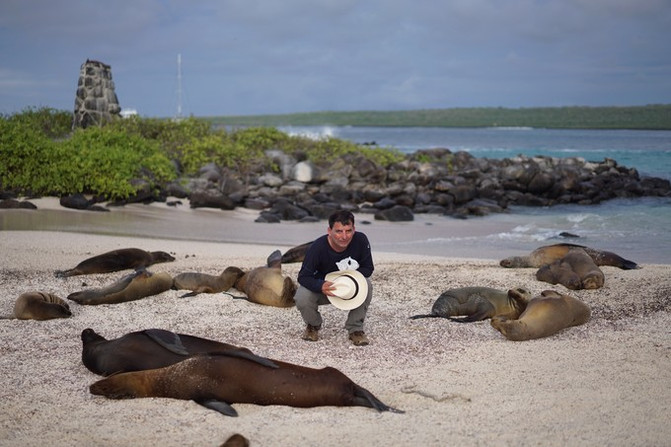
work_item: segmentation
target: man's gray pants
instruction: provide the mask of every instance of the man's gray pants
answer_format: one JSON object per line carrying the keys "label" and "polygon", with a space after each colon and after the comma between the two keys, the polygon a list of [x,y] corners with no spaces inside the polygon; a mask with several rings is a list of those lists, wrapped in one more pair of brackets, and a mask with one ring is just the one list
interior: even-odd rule
{"label": "man's gray pants", "polygon": [[[331,304],[325,294],[313,292],[300,284],[294,297],[297,307],[305,323],[320,329],[323,322],[322,317],[317,307],[321,305]],[[366,278],[368,285],[368,293],[364,303],[360,306],[349,311],[345,326],[349,334],[358,331],[363,331],[363,325],[367,312],[368,307],[372,298],[373,289],[370,278]]]}

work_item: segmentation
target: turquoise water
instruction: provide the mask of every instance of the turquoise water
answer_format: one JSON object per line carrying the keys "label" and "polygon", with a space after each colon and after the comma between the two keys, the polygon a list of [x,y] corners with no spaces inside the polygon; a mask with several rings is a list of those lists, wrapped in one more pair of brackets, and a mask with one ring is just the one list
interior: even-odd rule
{"label": "turquoise water", "polygon": [[345,139],[358,143],[375,143],[381,147],[392,147],[406,153],[411,153],[419,149],[442,147],[455,151],[466,151],[477,157],[496,158],[507,158],[522,154],[529,156],[542,155],[558,157],[582,157],[591,161],[601,161],[605,158],[615,159],[620,165],[637,168],[641,175],[647,175],[671,179],[671,131],[588,130],[568,130],[521,128],[488,128],[466,129],[462,128],[376,127],[286,127],[280,129],[291,134],[300,134],[317,138],[329,136]]}
{"label": "turquoise water", "polygon": [[[289,127],[281,129],[292,134],[300,134],[318,138],[329,136],[346,139],[358,143],[374,143],[378,146],[395,148],[409,154],[419,149],[442,147],[455,151],[466,151],[477,157],[507,158],[522,154],[529,156],[541,155],[557,157],[582,157],[591,161],[601,161],[605,158],[615,159],[619,165],[636,168],[639,174],[671,179],[671,131],[583,130],[566,130],[519,128],[487,128],[483,129],[437,128],[326,127]],[[474,253],[481,244],[498,251],[530,249],[549,243],[556,243],[558,234],[565,231],[581,237],[570,242],[618,252],[630,253],[640,262],[671,263],[671,198],[642,198],[638,199],[619,199],[592,206],[568,205],[544,208],[514,207],[509,214],[487,216],[482,219],[499,223],[506,228],[513,227],[512,231],[495,232],[486,236],[457,238],[446,235],[442,238],[413,242],[415,250],[431,254],[449,253],[450,249],[472,246]],[[400,245],[397,249],[410,251],[410,247]]]}

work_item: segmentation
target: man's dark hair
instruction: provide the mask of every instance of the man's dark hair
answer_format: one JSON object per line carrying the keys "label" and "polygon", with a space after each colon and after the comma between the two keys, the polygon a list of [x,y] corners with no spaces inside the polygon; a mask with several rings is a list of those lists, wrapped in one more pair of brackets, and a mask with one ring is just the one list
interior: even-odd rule
{"label": "man's dark hair", "polygon": [[339,210],[332,213],[329,217],[329,227],[332,228],[337,221],[343,225],[350,225],[348,224],[354,225],[355,221],[354,215],[350,211],[346,210]]}

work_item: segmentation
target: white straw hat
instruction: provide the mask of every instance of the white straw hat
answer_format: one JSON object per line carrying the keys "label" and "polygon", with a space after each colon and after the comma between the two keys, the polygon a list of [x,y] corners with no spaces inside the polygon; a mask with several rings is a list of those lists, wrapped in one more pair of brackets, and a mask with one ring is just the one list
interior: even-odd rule
{"label": "white straw hat", "polygon": [[368,294],[368,284],[366,278],[359,272],[355,270],[345,270],[332,272],[326,275],[325,280],[332,282],[335,289],[332,293],[336,296],[326,295],[330,302],[336,307],[343,310],[351,310],[360,306],[365,300]]}

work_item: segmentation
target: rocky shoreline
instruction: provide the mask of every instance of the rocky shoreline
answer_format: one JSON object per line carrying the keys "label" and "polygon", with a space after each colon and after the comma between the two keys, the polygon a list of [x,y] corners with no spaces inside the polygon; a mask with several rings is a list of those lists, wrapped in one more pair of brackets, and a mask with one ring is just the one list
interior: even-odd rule
{"label": "rocky shoreline", "polygon": [[[245,172],[224,170],[213,164],[204,165],[196,178],[186,178],[163,186],[156,193],[147,182],[138,180],[138,194],[126,200],[110,202],[106,206],[120,206],[130,203],[166,202],[168,197],[189,199],[191,208],[205,207],[230,210],[241,207],[260,211],[257,222],[314,221],[326,218],[334,209],[345,208],[361,213],[373,214],[376,220],[411,221],[417,213],[430,213],[461,218],[506,212],[511,205],[544,207],[562,204],[594,205],[614,198],[671,197],[671,181],[661,178],[640,176],[636,169],[618,165],[615,160],[607,158],[599,162],[586,160],[580,157],[562,158],[542,156],[499,159],[477,158],[464,151],[454,152],[444,148],[415,151],[402,161],[383,167],[358,154],[351,154],[328,164],[317,164],[277,150],[267,151],[266,155],[278,169],[270,173],[262,162]],[[105,211],[104,200],[77,195],[61,197],[61,205],[70,208]],[[30,207],[5,195],[0,207]],[[179,200],[172,200],[168,205],[177,205]]]}

